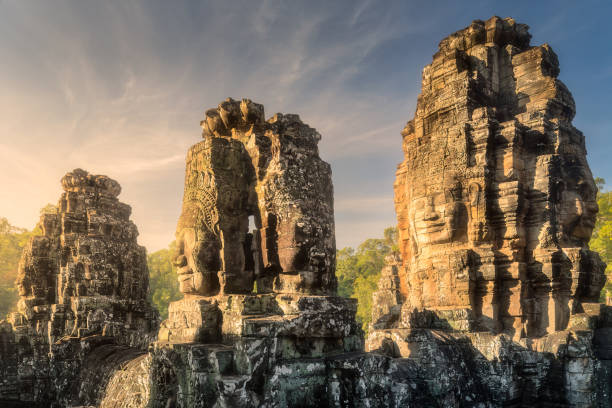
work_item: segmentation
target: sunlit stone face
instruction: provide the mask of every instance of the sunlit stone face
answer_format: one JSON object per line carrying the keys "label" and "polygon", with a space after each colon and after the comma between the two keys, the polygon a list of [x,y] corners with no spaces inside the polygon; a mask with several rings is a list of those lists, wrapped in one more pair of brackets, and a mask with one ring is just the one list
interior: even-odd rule
{"label": "sunlit stone face", "polygon": [[461,186],[454,186],[432,194],[428,196],[420,197],[412,201],[409,210],[412,226],[414,233],[413,237],[416,241],[416,246],[421,252],[430,245],[449,243],[461,238],[461,235],[465,233],[467,216],[464,204],[460,201],[461,195]]}
{"label": "sunlit stone face", "polygon": [[[587,162],[584,135],[571,124],[576,105],[566,86],[558,80],[558,58],[548,45],[530,47],[527,27],[509,20],[494,18],[486,22],[479,22],[444,39],[432,61],[423,71],[422,91],[418,98],[415,114],[402,131],[404,159],[397,169],[394,187],[401,261],[396,274],[382,275],[376,299],[393,298],[389,304],[373,305],[373,327],[388,329],[413,325],[414,311],[431,310],[454,329],[505,332],[515,338],[540,336],[570,327],[571,313],[583,313],[582,305],[597,302],[605,280],[605,268],[598,255],[588,249],[588,242],[594,228],[597,211],[595,184]],[[390,312],[402,303],[400,317]]]}

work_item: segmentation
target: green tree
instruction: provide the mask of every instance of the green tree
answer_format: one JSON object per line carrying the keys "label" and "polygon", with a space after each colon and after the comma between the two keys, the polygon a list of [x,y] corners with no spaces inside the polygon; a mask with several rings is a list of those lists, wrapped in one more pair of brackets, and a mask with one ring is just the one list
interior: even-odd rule
{"label": "green tree", "polygon": [[150,278],[150,285],[149,298],[151,302],[158,310],[162,319],[168,318],[168,306],[170,302],[180,299],[182,295],[179,290],[176,271],[176,267],[172,264],[173,255],[175,251],[175,242],[172,242],[167,249],[163,249],[152,253],[148,255],[147,260]]}
{"label": "green tree", "polygon": [[15,310],[16,304],[18,300],[18,295],[15,283],[17,276],[18,265],[24,247],[34,232],[11,225],[6,218],[0,218],[0,319],[5,318],[6,314]]}
{"label": "green tree", "polygon": [[354,298],[358,300],[358,306],[356,317],[366,332],[371,319],[371,308],[372,294],[376,289],[381,270],[384,264],[384,257],[393,251],[397,251],[397,229],[392,226],[384,230],[383,238],[377,238],[367,239],[358,246],[357,250],[347,247],[337,251],[337,262],[336,275],[338,279],[338,292],[341,296]]}
{"label": "green tree", "polygon": [[606,180],[597,177],[595,180],[598,188],[597,201],[599,208],[595,226],[591,240],[589,244],[590,249],[599,253],[603,261],[607,263],[606,273],[608,280],[601,293],[601,300],[603,301],[612,296],[612,191],[604,192],[603,188]]}
{"label": "green tree", "polygon": [[351,247],[345,247],[337,251],[336,260],[336,276],[338,280],[338,295],[345,297],[350,298],[353,292],[354,283],[358,275],[357,262],[357,258],[355,255],[355,250]]}

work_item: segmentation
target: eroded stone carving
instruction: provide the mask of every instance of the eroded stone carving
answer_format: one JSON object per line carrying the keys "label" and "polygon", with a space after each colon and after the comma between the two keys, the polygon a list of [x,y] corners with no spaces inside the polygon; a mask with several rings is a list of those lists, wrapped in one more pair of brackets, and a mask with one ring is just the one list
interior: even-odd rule
{"label": "eroded stone carving", "polygon": [[254,175],[248,154],[240,141],[221,137],[211,137],[191,148],[188,154],[183,208],[177,228],[177,246],[179,252],[175,261],[179,269],[180,290],[186,294],[213,295],[220,293],[247,293],[251,291],[253,283],[253,270],[246,270],[245,243],[248,232],[248,217],[252,212]]}
{"label": "eroded stone carving", "polygon": [[[317,145],[321,135],[301,121],[297,115],[279,113],[265,121],[263,106],[246,99],[239,101],[228,98],[213,109],[207,110],[201,124],[203,141],[191,147],[187,155],[183,205],[176,232],[177,244],[176,264],[178,269],[180,288],[186,298],[169,304],[169,318],[162,323],[159,339],[173,343],[195,341],[210,343],[216,341],[239,341],[254,321],[281,333],[307,333],[309,338],[325,337],[328,324],[323,322],[335,315],[333,338],[339,341],[345,331],[355,337],[354,302],[336,298],[334,217],[333,213],[333,192],[330,166],[319,158]],[[306,317],[321,322],[319,329],[312,331],[310,323]],[[300,307],[317,303],[320,310]],[[320,295],[319,303],[307,300]],[[264,320],[249,318],[250,313]],[[345,305],[331,307],[329,303]]]}
{"label": "eroded stone carving", "polygon": [[[321,372],[327,356],[362,350],[364,341],[355,319],[356,301],[336,296],[333,197],[330,166],[319,158],[317,144],[321,136],[293,114],[277,114],[265,122],[263,106],[244,98],[241,102],[228,98],[215,109],[208,110],[201,124],[204,140],[190,148],[187,157],[184,198],[176,233],[178,248],[175,262],[178,268],[180,288],[186,297],[169,305],[169,318],[162,323],[152,354],[150,374],[162,406],[182,390],[181,402],[187,406],[201,406],[202,402],[222,406],[313,405],[326,399],[320,395],[310,395],[299,388],[304,381],[320,383],[326,379]],[[196,367],[204,360],[213,362],[214,369],[199,373]],[[169,367],[177,373],[170,380],[162,379]],[[187,377],[198,378],[197,384],[178,382]],[[309,361],[308,369],[303,367],[303,361]],[[280,372],[286,379],[277,381]],[[215,382],[219,387],[209,388]],[[206,399],[194,397],[206,395]]]}
{"label": "eroded stone carving", "polygon": [[[43,235],[35,238],[25,251],[20,274],[21,312],[12,316],[11,322],[0,321],[0,405],[21,401],[25,406],[246,407],[362,406],[375,407],[433,406],[612,407],[612,308],[595,302],[603,281],[601,261],[586,248],[596,207],[581,135],[569,123],[574,108],[570,95],[556,79],[555,55],[546,47],[529,48],[526,26],[494,17],[486,22],[479,21],[444,40],[426,73],[415,119],[403,131],[406,159],[399,168],[395,187],[402,252],[388,256],[374,300],[373,321],[366,354],[354,318],[356,302],[335,296],[333,273],[333,221],[329,167],[316,154],[317,133],[293,115],[278,115],[265,122],[263,107],[245,99],[240,103],[229,99],[207,113],[202,125],[204,141],[192,147],[188,155],[183,208],[177,229],[179,281],[186,298],[170,304],[168,317],[146,356],[141,349],[124,346],[137,333],[143,343],[150,338],[120,301],[126,296],[141,299],[145,285],[126,285],[115,257],[97,251],[112,242],[122,244],[121,256],[139,253],[128,217],[117,203],[118,185],[109,179],[76,171],[67,176],[59,213],[42,218]],[[107,315],[106,298],[116,298],[118,315]],[[41,334],[64,337],[50,346]],[[137,278],[142,271],[135,267],[131,275]]]}
{"label": "eroded stone carving", "polygon": [[[96,402],[97,382],[106,373],[98,372],[99,379],[87,384],[81,370],[91,351],[100,344],[108,346],[102,355],[112,361],[113,356],[138,355],[155,337],[158,325],[158,315],[147,299],[149,280],[145,248],[137,244],[137,227],[129,220],[131,208],[117,199],[122,187],[108,176],[92,175],[79,168],[66,174],[62,179],[63,192],[55,210],[42,214],[38,227],[41,232],[33,237],[25,247],[19,264],[17,284],[19,292],[18,312],[10,314],[7,322],[2,321],[0,368],[5,387],[0,394],[0,399],[14,399],[37,406],[68,406],[78,399],[83,403]],[[75,384],[81,385],[82,389],[75,391]]]}
{"label": "eroded stone carving", "polygon": [[[335,294],[335,249],[333,211],[333,196],[330,167],[318,157],[317,144],[321,136],[313,129],[302,123],[297,115],[278,114],[264,122],[264,107],[245,98],[240,102],[229,98],[214,109],[208,110],[202,123],[204,141],[193,146],[188,153],[183,208],[177,228],[178,255],[175,262],[179,268],[181,291],[187,294],[210,296],[220,293],[250,293],[257,279],[257,291],[263,293],[272,291],[286,293]],[[249,231],[249,217],[253,217],[254,230]]]}
{"label": "eroded stone carving", "polygon": [[[418,99],[415,116],[402,131],[405,159],[398,167],[395,185],[395,202],[398,219],[401,259],[398,275],[397,296],[402,298],[402,316],[408,316],[415,311],[432,310],[456,328],[510,333],[517,337],[537,337],[567,328],[571,313],[582,313],[584,302],[596,302],[604,280],[604,266],[596,253],[588,250],[587,244],[592,232],[597,211],[595,185],[587,163],[583,134],[571,124],[576,109],[571,94],[557,78],[559,71],[557,57],[548,45],[531,47],[527,25],[495,17],[485,22],[477,21],[442,41],[432,63],[423,70],[422,91]],[[409,325],[409,316],[396,321],[395,326]],[[388,286],[389,274],[381,279],[381,291]],[[374,327],[385,327],[384,322],[375,322]]]}
{"label": "eroded stone carving", "polygon": [[19,313],[27,319],[29,325],[40,325],[41,334],[46,334],[48,324],[49,343],[64,336],[80,337],[97,333],[109,336],[119,336],[125,329],[145,332],[154,327],[155,313],[147,301],[148,277],[145,249],[135,243],[138,233],[135,225],[129,219],[131,210],[129,206],[117,200],[121,188],[117,182],[105,176],[92,175],[81,169],[77,169],[63,176],[62,183],[64,190],[58,204],[56,212],[43,214],[39,224],[42,234],[33,237],[24,250],[19,267],[17,284],[20,296],[18,307]]}

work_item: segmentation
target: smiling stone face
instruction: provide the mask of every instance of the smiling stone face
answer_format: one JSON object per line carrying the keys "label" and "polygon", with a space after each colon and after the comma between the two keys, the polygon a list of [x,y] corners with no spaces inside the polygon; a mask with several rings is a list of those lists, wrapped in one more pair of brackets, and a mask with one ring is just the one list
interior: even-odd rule
{"label": "smiling stone face", "polygon": [[418,198],[413,201],[408,211],[411,215],[412,222],[415,233],[415,237],[417,241],[416,245],[421,251],[425,250],[431,245],[442,244],[457,240],[461,240],[465,234],[467,223],[467,215],[464,203],[461,202],[461,184],[457,184],[448,187],[443,191],[432,193],[430,195]]}
{"label": "smiling stone face", "polygon": [[202,231],[198,231],[194,228],[185,228],[178,234],[177,245],[177,254],[175,261],[179,283],[179,289],[182,293],[206,295],[217,293],[219,289],[219,284],[217,273],[220,269],[220,244],[218,240],[205,233],[203,239],[199,239]]}
{"label": "smiling stone face", "polygon": [[[220,244],[218,236],[218,216],[215,199],[217,193],[214,179],[210,172],[193,170],[186,179],[186,197],[176,230],[176,251],[174,263],[177,268],[180,291],[186,294],[211,295],[217,293],[219,289],[219,284],[217,274],[220,268]],[[200,162],[196,152],[196,157],[192,158],[196,164]]]}

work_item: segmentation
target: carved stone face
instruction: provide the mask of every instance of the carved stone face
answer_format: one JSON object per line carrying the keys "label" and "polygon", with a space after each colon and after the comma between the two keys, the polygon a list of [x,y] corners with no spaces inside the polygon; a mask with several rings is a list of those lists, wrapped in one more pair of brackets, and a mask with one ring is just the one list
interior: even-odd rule
{"label": "carved stone face", "polygon": [[177,272],[180,292],[187,294],[195,294],[207,296],[216,294],[219,289],[219,283],[217,273],[220,268],[220,245],[217,239],[197,222],[189,222],[195,218],[189,212],[182,214],[180,224],[182,228],[177,232],[177,251],[174,262],[177,267]]}
{"label": "carved stone face", "polygon": [[23,276],[20,276],[17,281],[17,287],[19,296],[24,297],[30,295],[31,291],[30,290],[30,286],[28,282],[26,282],[27,277]]}
{"label": "carved stone face", "polygon": [[576,239],[587,243],[590,238],[595,224],[598,209],[596,198],[597,189],[592,178],[586,169],[581,166],[577,166],[569,169],[564,175],[563,180],[557,185],[559,202],[557,208],[559,220],[565,238]]}
{"label": "carved stone face", "polygon": [[459,201],[460,197],[460,188],[453,187],[441,192],[435,193],[425,197],[421,197],[413,201],[409,210],[414,231],[413,239],[417,240],[416,245],[420,250],[429,245],[447,243],[457,239],[459,234],[464,233],[466,221],[465,205]]}

